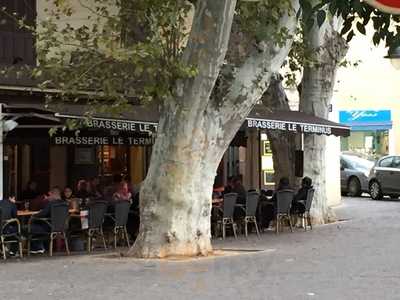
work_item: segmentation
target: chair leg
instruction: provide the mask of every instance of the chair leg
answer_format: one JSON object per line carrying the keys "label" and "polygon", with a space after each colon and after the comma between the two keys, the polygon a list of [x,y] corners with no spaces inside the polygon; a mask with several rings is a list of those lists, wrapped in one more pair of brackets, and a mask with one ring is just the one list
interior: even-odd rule
{"label": "chair leg", "polygon": [[68,243],[68,239],[65,232],[63,234],[63,239],[64,237],[65,244],[67,255],[70,255],[69,245]]}
{"label": "chair leg", "polygon": [[307,221],[305,212],[302,216],[302,224],[304,224],[304,230],[307,231]]}
{"label": "chair leg", "polygon": [[27,241],[27,256],[29,257],[30,256],[31,242],[30,238],[28,238]]}
{"label": "chair leg", "polygon": [[311,218],[309,212],[307,215],[308,222],[311,230],[313,229],[312,226]]}
{"label": "chair leg", "polygon": [[279,228],[280,218],[277,214],[276,221],[276,234],[279,234]]}
{"label": "chair leg", "polygon": [[223,223],[222,226],[222,234],[223,240],[225,240],[226,234],[226,223]]}
{"label": "chair leg", "polygon": [[49,254],[50,258],[53,254],[53,241],[54,237],[52,233],[50,236]]}
{"label": "chair leg", "polygon": [[6,253],[4,237],[2,235],[1,239],[2,249],[3,255],[3,259],[6,260]]}
{"label": "chair leg", "polygon": [[247,239],[248,235],[248,221],[246,220],[244,221],[245,231],[245,236]]}
{"label": "chair leg", "polygon": [[293,229],[291,217],[289,214],[288,216],[290,229],[292,233],[293,231]]}
{"label": "chair leg", "polygon": [[114,247],[116,250],[117,246],[117,237],[118,229],[116,228],[114,228]]}
{"label": "chair leg", "polygon": [[260,239],[260,235],[257,223],[256,219],[254,219],[254,222],[257,235],[258,239]]}
{"label": "chair leg", "polygon": [[233,232],[234,234],[235,239],[237,239],[237,231],[236,233],[237,228],[237,224],[232,221]]}
{"label": "chair leg", "polygon": [[91,251],[91,233],[92,235],[91,231],[88,231],[88,237],[87,250],[90,254]]}
{"label": "chair leg", "polygon": [[129,237],[126,226],[125,225],[124,230],[125,235],[128,248],[130,247]]}
{"label": "chair leg", "polygon": [[23,251],[22,242],[20,239],[18,243],[19,245],[19,253],[21,260],[23,257]]}
{"label": "chair leg", "polygon": [[100,229],[100,233],[102,237],[104,249],[107,250],[107,248],[104,234],[102,229]]}

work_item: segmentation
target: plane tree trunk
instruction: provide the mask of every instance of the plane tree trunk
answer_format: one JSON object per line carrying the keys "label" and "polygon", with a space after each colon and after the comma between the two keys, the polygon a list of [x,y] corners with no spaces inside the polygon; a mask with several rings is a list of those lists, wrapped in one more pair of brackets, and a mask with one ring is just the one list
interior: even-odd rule
{"label": "plane tree trunk", "polygon": [[[311,56],[312,63],[305,66],[301,85],[300,110],[323,118],[328,118],[329,110],[329,106],[331,102],[335,80],[336,72],[339,64],[345,56],[348,48],[346,42],[336,29],[341,24],[335,19],[330,18],[319,28],[316,24],[309,30],[305,30],[304,40]],[[326,184],[327,186],[325,153],[326,145],[326,137],[322,135],[309,134],[305,134],[304,139],[304,170],[305,176],[312,178],[315,192],[312,209],[313,223],[324,223],[334,217],[327,204],[327,197]]]}
{"label": "plane tree trunk", "polygon": [[[296,134],[288,132],[284,132],[275,130],[266,130],[267,135],[270,142],[273,155],[273,159],[275,179],[276,185],[281,177],[288,177],[291,185],[296,186],[297,184],[297,180],[295,174],[295,167]],[[282,83],[282,79],[280,74],[277,73],[272,76],[270,85],[267,91],[262,98],[262,103],[272,111],[290,111],[289,103]]]}
{"label": "plane tree trunk", "polygon": [[[210,228],[211,198],[214,179],[218,165],[226,149],[253,106],[265,91],[272,73],[278,71],[288,53],[291,43],[290,39],[286,44],[278,46],[267,41],[264,49],[259,49],[247,58],[238,70],[226,95],[219,99],[209,98],[225,57],[236,1],[230,0],[205,0],[196,2],[196,10],[187,48],[184,56],[188,64],[197,66],[198,72],[196,77],[179,82],[176,89],[176,97],[165,102],[162,108],[156,140],[153,150],[149,171],[140,191],[140,214],[141,222],[138,237],[128,254],[145,258],[160,258],[170,256],[185,256],[208,255],[212,250]],[[290,33],[294,31],[296,24],[296,11],[281,17],[281,25],[287,27]],[[297,11],[299,7],[297,0],[293,4],[293,8]]]}

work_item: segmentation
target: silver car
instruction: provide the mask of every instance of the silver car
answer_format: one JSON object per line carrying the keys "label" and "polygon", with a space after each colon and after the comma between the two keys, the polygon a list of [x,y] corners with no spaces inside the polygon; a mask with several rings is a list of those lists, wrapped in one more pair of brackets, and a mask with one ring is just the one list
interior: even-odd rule
{"label": "silver car", "polygon": [[371,170],[369,178],[369,189],[371,198],[376,200],[382,198],[387,195],[393,198],[398,198],[400,194],[400,156],[385,156],[378,160],[375,165]]}
{"label": "silver car", "polygon": [[373,162],[359,157],[354,155],[342,154],[340,158],[341,170],[341,189],[342,193],[346,193],[350,196],[360,196],[364,192],[369,192],[369,182],[368,178],[370,171],[374,164]]}

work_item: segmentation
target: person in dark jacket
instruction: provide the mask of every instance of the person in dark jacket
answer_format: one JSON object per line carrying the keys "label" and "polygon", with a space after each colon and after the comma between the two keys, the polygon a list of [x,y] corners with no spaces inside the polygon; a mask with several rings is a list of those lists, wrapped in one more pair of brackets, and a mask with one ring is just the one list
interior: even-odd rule
{"label": "person in dark jacket", "polygon": [[[9,197],[5,197],[5,199],[4,200],[0,200],[0,205],[2,221],[3,222],[17,217],[17,208],[15,203],[15,199],[14,195]],[[2,233],[5,234],[12,234],[17,233],[18,230],[16,225],[14,224],[9,224],[4,228]],[[18,243],[10,243],[10,245],[9,254],[12,256],[16,254],[18,249],[17,244]]]}
{"label": "person in dark jacket", "polygon": [[240,176],[239,176],[234,179],[234,186],[232,192],[238,194],[237,203],[239,204],[246,205],[246,194],[247,196],[246,190],[244,187]]}
{"label": "person in dark jacket", "polygon": [[279,191],[284,190],[291,189],[290,183],[288,178],[286,177],[281,177],[279,181],[278,185],[274,192],[270,203],[266,203],[262,208],[262,223],[265,228],[269,227],[270,223],[274,218],[276,214],[277,201],[277,197],[276,193]]}
{"label": "person in dark jacket", "polygon": [[312,179],[308,177],[304,177],[302,180],[301,187],[298,191],[294,197],[292,204],[292,213],[304,213],[305,211],[305,202],[307,198],[308,191],[312,188]]}
{"label": "person in dark jacket", "polygon": [[[46,224],[42,222],[35,222],[34,218],[35,219],[42,218],[51,218],[51,209],[54,205],[59,204],[64,204],[68,207],[68,203],[62,199],[61,193],[61,189],[58,187],[53,187],[49,192],[47,199],[49,203],[45,207],[36,214],[32,215],[31,232],[34,235],[46,234],[50,232],[50,227]],[[44,246],[42,241],[33,241],[31,245],[31,253],[44,253]]]}
{"label": "person in dark jacket", "polygon": [[34,181],[29,181],[27,185],[27,187],[22,193],[22,200],[31,200],[36,198],[41,195],[39,191],[37,189],[37,183]]}

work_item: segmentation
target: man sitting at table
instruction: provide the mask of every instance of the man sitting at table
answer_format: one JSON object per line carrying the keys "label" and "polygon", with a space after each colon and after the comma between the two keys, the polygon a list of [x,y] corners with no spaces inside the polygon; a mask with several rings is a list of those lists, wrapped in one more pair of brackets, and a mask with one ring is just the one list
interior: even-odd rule
{"label": "man sitting at table", "polygon": [[[42,210],[32,216],[31,231],[31,235],[38,235],[45,234],[49,233],[51,229],[46,223],[40,222],[35,222],[34,219],[43,218],[51,218],[51,208],[57,204],[64,203],[67,205],[66,201],[63,200],[61,196],[61,189],[58,187],[53,187],[49,192],[47,197],[48,203]],[[31,248],[31,253],[45,253],[43,241],[32,241]]]}
{"label": "man sitting at table", "polygon": [[[0,201],[0,207],[2,214],[2,220],[3,222],[7,220],[12,219],[17,217],[17,208],[15,202],[15,196],[11,196],[9,197],[5,197],[5,199],[1,200]],[[5,227],[2,233],[5,234],[12,234],[17,233],[17,228],[15,224],[9,224],[9,225]],[[12,257],[17,252],[18,246],[17,248],[17,243],[11,243],[9,253]]]}

